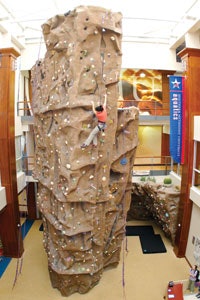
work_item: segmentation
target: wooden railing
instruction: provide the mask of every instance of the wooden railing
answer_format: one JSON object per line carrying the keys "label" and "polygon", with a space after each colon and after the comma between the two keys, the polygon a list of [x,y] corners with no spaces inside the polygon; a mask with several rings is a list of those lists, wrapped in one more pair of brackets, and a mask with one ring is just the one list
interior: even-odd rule
{"label": "wooden railing", "polygon": [[27,100],[23,101],[18,101],[17,104],[17,116],[32,116],[33,114],[31,106],[31,102],[30,101],[26,101]]}

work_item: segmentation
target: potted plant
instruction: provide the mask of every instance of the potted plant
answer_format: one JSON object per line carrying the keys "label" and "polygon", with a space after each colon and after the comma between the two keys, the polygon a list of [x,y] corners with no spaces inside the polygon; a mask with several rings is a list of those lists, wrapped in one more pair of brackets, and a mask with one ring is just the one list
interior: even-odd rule
{"label": "potted plant", "polygon": [[164,186],[167,187],[171,187],[172,185],[172,179],[169,177],[165,177],[163,181]]}
{"label": "potted plant", "polygon": [[140,179],[140,181],[145,182],[146,181],[146,177],[144,176],[143,175]]}
{"label": "potted plant", "polygon": [[152,182],[156,183],[156,178],[153,176],[148,176],[146,180]]}

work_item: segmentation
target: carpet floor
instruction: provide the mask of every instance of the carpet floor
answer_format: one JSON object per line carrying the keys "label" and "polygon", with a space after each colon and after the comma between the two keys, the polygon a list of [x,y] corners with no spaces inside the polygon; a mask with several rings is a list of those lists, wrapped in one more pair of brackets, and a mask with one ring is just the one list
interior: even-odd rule
{"label": "carpet floor", "polygon": [[[115,300],[162,300],[166,292],[168,282],[172,280],[177,281],[188,278],[189,266],[185,258],[177,258],[174,253],[173,248],[169,240],[165,237],[160,229],[155,224],[145,221],[129,221],[127,225],[148,225],[153,226],[155,234],[160,234],[167,250],[167,253],[150,254],[144,255],[141,248],[139,236],[126,237],[123,242],[120,261],[117,267],[113,268],[109,268],[105,270],[99,283],[91,290],[86,294],[81,295],[77,293],[69,296],[69,300],[100,300],[104,299]],[[52,288],[49,277],[47,261],[47,257],[43,247],[43,232],[39,230],[41,223],[41,219],[33,223],[24,239],[24,253],[21,259],[12,259],[8,265],[0,280],[0,295],[2,300],[47,300],[51,299],[56,300],[63,300],[63,297],[57,289]],[[16,274],[17,267],[20,263],[20,272]]]}

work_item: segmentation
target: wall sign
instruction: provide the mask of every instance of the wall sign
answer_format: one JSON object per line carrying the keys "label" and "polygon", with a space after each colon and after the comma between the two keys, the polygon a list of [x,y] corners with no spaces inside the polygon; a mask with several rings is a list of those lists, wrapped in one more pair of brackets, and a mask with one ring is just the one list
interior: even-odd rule
{"label": "wall sign", "polygon": [[180,76],[169,76],[170,84],[170,154],[175,162],[179,163],[183,163],[184,155],[183,147],[182,145],[183,141],[184,129],[184,120],[183,116],[184,112],[184,77]]}

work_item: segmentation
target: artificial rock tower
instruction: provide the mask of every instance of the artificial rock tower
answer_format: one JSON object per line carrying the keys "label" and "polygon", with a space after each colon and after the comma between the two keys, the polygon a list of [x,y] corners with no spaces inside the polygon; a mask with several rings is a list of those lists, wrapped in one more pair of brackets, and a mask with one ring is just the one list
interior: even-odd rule
{"label": "artificial rock tower", "polygon": [[[48,259],[48,265],[52,286],[58,288],[63,296],[67,296],[75,292],[86,293],[99,281],[104,268],[110,265],[116,265],[119,261],[122,242],[124,238],[126,215],[131,199],[131,174],[137,143],[138,111],[135,107],[117,110],[118,84],[121,66],[121,40],[122,36],[121,21],[121,13],[114,13],[103,8],[81,6],[63,15],[58,15],[48,20],[42,27],[47,50],[44,59],[36,63],[32,70],[33,105],[35,142],[36,146],[34,176],[38,181],[38,206],[42,214],[44,229],[44,245]],[[97,149],[90,146],[85,149],[79,147],[96,124],[91,109],[91,100],[97,105],[102,104],[104,93],[108,96],[107,105],[108,119],[105,134],[99,133]]]}

